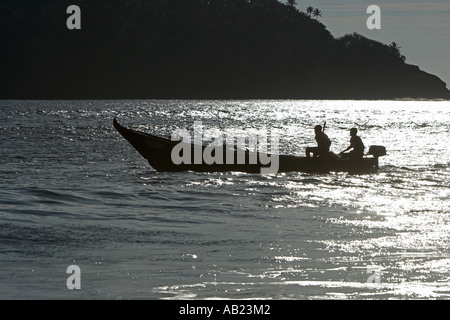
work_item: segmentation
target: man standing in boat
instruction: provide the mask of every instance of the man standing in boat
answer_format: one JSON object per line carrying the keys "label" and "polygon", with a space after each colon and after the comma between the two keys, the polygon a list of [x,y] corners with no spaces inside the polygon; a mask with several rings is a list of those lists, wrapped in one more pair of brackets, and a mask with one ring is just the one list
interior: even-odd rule
{"label": "man standing in boat", "polygon": [[322,127],[321,125],[316,125],[314,129],[315,131],[315,139],[318,145],[317,147],[307,147],[306,150],[306,156],[309,158],[313,153],[313,158],[320,157],[328,157],[328,155],[330,150],[331,142],[327,135],[323,132]]}
{"label": "man standing in boat", "polygon": [[[357,130],[356,128],[352,128],[351,130],[350,128],[350,135],[351,137],[350,142],[350,146],[348,147],[339,154],[341,157],[355,160],[362,159],[363,157],[365,147],[361,139],[357,134]],[[354,149],[348,153],[344,153],[349,150]]]}

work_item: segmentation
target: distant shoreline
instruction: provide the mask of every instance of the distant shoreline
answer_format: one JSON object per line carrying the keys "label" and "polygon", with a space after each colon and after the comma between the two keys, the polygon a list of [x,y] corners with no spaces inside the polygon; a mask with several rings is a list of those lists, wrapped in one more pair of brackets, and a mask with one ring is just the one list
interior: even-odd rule
{"label": "distant shoreline", "polygon": [[4,4],[0,9],[0,40],[5,43],[0,53],[0,99],[34,100],[39,99],[63,100],[112,99],[225,99],[229,100],[256,99],[375,100],[408,99],[450,99],[450,93],[445,82],[415,65],[408,64],[397,43],[384,44],[355,33],[335,38],[320,20],[276,0],[240,0],[218,1],[187,0],[179,1],[156,0],[145,2],[135,0],[99,1],[78,0],[82,23],[79,29],[68,29],[66,8],[73,3],[67,0],[49,0],[42,4],[32,0],[3,0]]}
{"label": "distant shoreline", "polygon": [[181,101],[250,101],[264,100],[271,101],[276,100],[283,101],[287,101],[291,100],[296,101],[392,101],[403,102],[414,101],[439,102],[450,101],[450,97],[448,98],[406,98],[384,99],[345,99],[328,99],[316,98],[318,99],[310,98],[240,98],[153,98],[148,98],[0,98],[0,101],[125,101],[129,100],[136,101],[142,100],[143,101],[149,100],[158,101],[169,101],[167,100]]}

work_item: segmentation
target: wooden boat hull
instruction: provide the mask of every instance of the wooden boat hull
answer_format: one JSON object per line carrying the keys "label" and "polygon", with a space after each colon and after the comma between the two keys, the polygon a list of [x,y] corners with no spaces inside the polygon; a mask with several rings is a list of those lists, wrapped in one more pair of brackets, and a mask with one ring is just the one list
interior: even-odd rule
{"label": "wooden boat hull", "polygon": [[[174,163],[171,156],[172,150],[181,141],[174,141],[131,129],[126,128],[121,125],[114,119],[113,124],[117,131],[149,162],[150,166],[157,171],[170,172],[190,171],[201,172],[237,172],[260,173],[262,168],[266,168],[270,167],[270,163],[266,164],[261,163],[259,155],[248,151],[242,151],[245,155],[245,160],[243,164],[238,164],[238,152],[234,148],[234,164],[224,160],[222,164],[215,163],[209,164],[204,161],[198,164],[194,163],[195,146],[193,144],[186,146],[192,148],[192,158],[190,164],[183,163],[179,164]],[[367,157],[360,160],[311,158],[288,155],[278,155],[278,168],[277,172],[314,172],[321,173],[334,172],[367,173],[376,172],[378,169],[378,157]],[[224,147],[222,159],[226,159],[226,152],[231,152]],[[202,153],[206,146],[201,146]],[[256,162],[251,159],[258,159]]]}

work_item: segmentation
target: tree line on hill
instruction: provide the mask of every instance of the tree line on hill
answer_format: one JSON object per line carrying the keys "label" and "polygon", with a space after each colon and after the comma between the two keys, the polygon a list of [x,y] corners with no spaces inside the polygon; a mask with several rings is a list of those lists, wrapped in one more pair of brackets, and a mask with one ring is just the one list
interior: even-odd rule
{"label": "tree line on hill", "polygon": [[[448,94],[445,83],[438,78],[406,63],[397,43],[387,45],[354,33],[336,39],[318,19],[322,13],[309,6],[304,13],[292,6],[275,0],[74,0],[4,0],[0,6],[0,38],[3,44],[0,54],[0,98],[41,98],[64,99],[113,98],[300,98],[335,99],[370,99],[412,97],[441,98]],[[72,4],[79,5],[81,12],[81,30],[70,30],[66,27],[67,7]]]}

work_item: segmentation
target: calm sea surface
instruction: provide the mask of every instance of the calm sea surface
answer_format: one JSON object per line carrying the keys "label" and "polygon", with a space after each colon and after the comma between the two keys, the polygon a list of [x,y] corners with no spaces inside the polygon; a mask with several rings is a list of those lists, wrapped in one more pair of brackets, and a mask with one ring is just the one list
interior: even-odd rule
{"label": "calm sea surface", "polygon": [[[450,293],[450,102],[412,101],[228,101],[142,100],[102,101],[0,101],[0,299],[388,299],[449,299]],[[280,133],[280,153],[304,155],[304,147],[314,145],[313,126],[327,121],[326,131],[332,141],[332,150],[337,153],[349,145],[348,129],[356,125],[365,145],[385,145],[389,155],[380,159],[380,173],[367,175],[290,173],[266,176],[240,173],[157,173],[112,127],[114,116],[125,126],[167,137],[177,128],[192,129],[194,121],[201,121],[206,128],[275,129]],[[69,290],[67,268],[73,264],[80,268],[81,290]]]}

